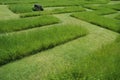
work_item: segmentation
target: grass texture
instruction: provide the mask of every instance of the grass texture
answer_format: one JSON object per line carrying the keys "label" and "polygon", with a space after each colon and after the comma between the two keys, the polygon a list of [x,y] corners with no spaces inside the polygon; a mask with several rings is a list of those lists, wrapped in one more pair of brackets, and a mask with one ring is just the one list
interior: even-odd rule
{"label": "grass texture", "polygon": [[26,32],[18,33],[11,35],[12,34],[8,35],[0,35],[0,65],[3,64],[7,63],[16,59],[21,58],[25,56],[39,52],[39,51],[51,48],[55,46],[76,38],[78,38],[87,34],[87,31],[79,26],[71,25],[62,25],[60,26],[55,26],[37,29],[34,31],[30,31]]}
{"label": "grass texture", "polygon": [[12,20],[6,20],[0,21],[0,33],[4,33],[8,32],[17,31],[28,29],[35,28],[36,27],[40,27],[45,25],[54,24],[59,22],[59,19],[56,18],[52,16],[41,16],[39,17],[33,17],[27,18],[23,18]]}
{"label": "grass texture", "polygon": [[81,19],[91,23],[102,27],[105,28],[109,29],[113,31],[120,32],[120,26],[119,28],[120,23],[119,20],[107,18],[99,15],[97,15],[91,12],[82,12],[80,13],[75,13],[71,15],[71,16],[75,17],[79,19]]}
{"label": "grass texture", "polygon": [[41,12],[35,12],[23,13],[19,15],[24,18],[25,17],[38,16],[43,15],[56,14],[64,13],[77,12],[85,11],[85,9],[79,6],[70,6],[72,7],[67,7],[60,9],[48,10]]}

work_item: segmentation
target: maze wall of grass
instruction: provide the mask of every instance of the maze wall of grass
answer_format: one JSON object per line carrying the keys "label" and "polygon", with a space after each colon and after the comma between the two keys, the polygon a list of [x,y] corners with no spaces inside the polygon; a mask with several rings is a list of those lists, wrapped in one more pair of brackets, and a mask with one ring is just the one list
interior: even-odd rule
{"label": "maze wall of grass", "polygon": [[60,26],[56,26],[48,27],[37,29],[33,31],[30,31],[13,34],[7,35],[0,35],[0,65],[4,64],[16,59],[21,58],[24,56],[36,53],[42,50],[51,48],[59,44],[61,44],[73,39],[78,38],[87,34],[87,31],[79,26],[73,25],[62,25]]}
{"label": "maze wall of grass", "polygon": [[95,10],[91,12],[97,14],[102,15],[106,15],[110,14],[117,13],[117,11],[112,9],[106,8],[102,8],[97,10]]}
{"label": "maze wall of grass", "polygon": [[18,31],[32,28],[39,27],[46,25],[54,24],[60,22],[59,19],[56,18],[52,16],[42,16],[38,17],[34,17],[26,18],[11,20],[8,20],[0,21],[0,33],[10,32],[14,31]]}
{"label": "maze wall of grass", "polygon": [[120,3],[116,4],[106,5],[102,5],[105,7],[114,9],[120,11]]}
{"label": "maze wall of grass", "polygon": [[[14,5],[10,5],[9,8],[11,10],[15,13],[21,13],[34,12],[32,9],[34,6],[34,4],[12,4]],[[68,12],[75,11],[79,11],[86,10],[80,6],[61,6],[66,8],[61,9],[57,9],[50,11],[54,13],[55,12]],[[47,11],[46,8],[46,6],[44,10]],[[55,7],[56,7],[56,6],[55,5]],[[39,12],[39,11],[38,10],[38,12]],[[44,11],[43,10],[43,12],[44,12]]]}
{"label": "maze wall of grass", "polygon": [[91,4],[87,5],[82,5],[85,7],[93,10],[97,10],[105,8],[113,9],[119,11],[120,9],[120,4],[119,3],[117,4],[105,4],[96,6]]}
{"label": "maze wall of grass", "polygon": [[120,21],[119,20],[107,18],[99,15],[97,15],[91,12],[82,12],[80,13],[75,13],[70,16],[72,16],[77,18],[80,19],[87,21],[91,23],[105,28],[118,32],[120,32]]}
{"label": "maze wall of grass", "polygon": [[70,5],[74,5],[85,4],[98,3],[107,3],[111,0],[76,0],[72,1],[68,0],[58,0],[60,1],[53,0],[43,0],[45,1],[41,0],[43,1],[39,0],[0,0],[0,3],[3,4],[18,4],[23,3],[21,4],[25,3],[23,4],[30,3],[39,3],[43,4],[47,6],[59,6]]}
{"label": "maze wall of grass", "polygon": [[80,12],[85,11],[85,9],[79,6],[69,6],[71,7],[67,7],[60,9],[48,10],[41,12],[34,12],[24,13],[20,14],[21,17],[25,17],[38,16],[43,15],[56,14],[65,13],[76,12]]}

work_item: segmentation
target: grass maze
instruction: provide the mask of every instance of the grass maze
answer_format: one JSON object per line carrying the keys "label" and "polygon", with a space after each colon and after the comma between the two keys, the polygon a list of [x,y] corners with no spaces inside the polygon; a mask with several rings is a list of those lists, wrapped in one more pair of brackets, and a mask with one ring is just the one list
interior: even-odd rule
{"label": "grass maze", "polygon": [[[120,1],[118,0],[113,1],[109,0],[73,0],[75,1],[69,0],[42,0],[44,1],[36,0],[0,0],[0,5],[1,3],[0,10],[0,25],[0,80],[119,80],[120,70],[119,71],[120,65],[120,36],[120,30],[119,5]],[[40,4],[44,7],[44,11],[41,12],[37,11],[32,11],[33,4]],[[6,15],[8,15],[8,19],[6,19]]]}

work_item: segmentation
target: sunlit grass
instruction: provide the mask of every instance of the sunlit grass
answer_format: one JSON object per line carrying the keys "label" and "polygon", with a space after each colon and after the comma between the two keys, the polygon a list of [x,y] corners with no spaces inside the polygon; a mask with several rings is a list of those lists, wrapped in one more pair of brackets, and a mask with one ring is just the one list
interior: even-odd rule
{"label": "sunlit grass", "polygon": [[120,32],[120,29],[119,24],[120,24],[119,20],[108,18],[101,16],[91,12],[83,12],[79,13],[75,13],[71,15],[71,16],[75,17],[79,19],[81,19],[91,23],[105,28],[118,32]]}
{"label": "sunlit grass", "polygon": [[73,39],[78,38],[87,34],[87,31],[79,26],[73,25],[63,25],[59,26],[55,26],[43,28],[38,29],[34,31],[30,31],[26,32],[18,33],[11,35],[0,35],[0,64],[3,64],[9,62],[18,58],[23,58],[21,57],[25,56],[39,52],[39,51],[51,48],[59,44],[61,44],[65,42],[69,41]]}
{"label": "sunlit grass", "polygon": [[38,17],[34,17],[26,18],[11,20],[8,20],[0,21],[0,33],[10,32],[14,31],[18,31],[32,28],[39,27],[46,25],[54,24],[60,22],[59,19],[56,18],[52,16],[42,16]]}

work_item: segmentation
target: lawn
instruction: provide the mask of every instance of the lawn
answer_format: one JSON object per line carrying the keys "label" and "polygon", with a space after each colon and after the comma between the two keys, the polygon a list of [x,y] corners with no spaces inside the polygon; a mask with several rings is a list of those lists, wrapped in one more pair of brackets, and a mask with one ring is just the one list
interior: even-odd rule
{"label": "lawn", "polygon": [[[77,0],[71,1],[73,0],[42,0],[44,1],[38,0],[0,0],[0,80],[120,80],[120,69],[119,71],[120,65],[120,36],[120,15],[119,8],[120,0]],[[32,11],[34,4],[40,4],[44,7],[44,11]]]}

